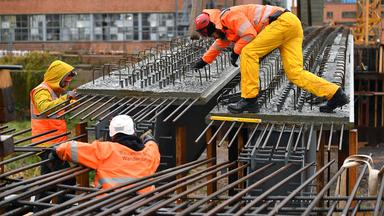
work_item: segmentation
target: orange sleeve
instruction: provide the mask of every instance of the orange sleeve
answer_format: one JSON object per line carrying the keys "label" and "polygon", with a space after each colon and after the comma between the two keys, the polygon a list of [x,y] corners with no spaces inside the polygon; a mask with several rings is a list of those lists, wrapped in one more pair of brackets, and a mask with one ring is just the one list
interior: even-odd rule
{"label": "orange sleeve", "polygon": [[223,49],[230,45],[231,42],[227,40],[217,39],[216,39],[214,43],[213,43],[205,54],[204,54],[202,58],[204,62],[208,63],[212,63],[216,57],[220,54]]}
{"label": "orange sleeve", "polygon": [[234,46],[234,52],[238,54],[240,54],[243,47],[246,45],[256,37],[257,33],[253,26],[246,16],[244,14],[237,12],[230,11],[226,12],[222,18],[222,22],[224,26],[236,33],[239,38],[236,42]]}
{"label": "orange sleeve", "polygon": [[148,148],[148,151],[152,158],[152,163],[150,167],[152,168],[150,168],[153,174],[154,173],[155,173],[160,163],[160,154],[158,146],[153,140],[149,141],[145,144],[145,148]]}
{"label": "orange sleeve", "polygon": [[93,142],[92,144],[81,142],[75,141],[71,141],[62,144],[57,147],[56,152],[60,159],[80,164],[93,169],[97,169],[100,163],[102,163],[103,159],[108,157],[111,152],[110,148],[105,147],[98,142]]}

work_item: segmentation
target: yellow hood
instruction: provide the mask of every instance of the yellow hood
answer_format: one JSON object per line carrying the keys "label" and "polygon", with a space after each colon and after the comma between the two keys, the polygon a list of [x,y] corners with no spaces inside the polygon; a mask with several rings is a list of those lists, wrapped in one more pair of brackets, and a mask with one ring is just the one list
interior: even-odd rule
{"label": "yellow hood", "polygon": [[66,75],[74,69],[74,67],[64,62],[59,60],[56,60],[52,62],[44,75],[44,82],[46,82],[54,91],[61,90],[63,89],[59,85],[61,81],[65,76]]}

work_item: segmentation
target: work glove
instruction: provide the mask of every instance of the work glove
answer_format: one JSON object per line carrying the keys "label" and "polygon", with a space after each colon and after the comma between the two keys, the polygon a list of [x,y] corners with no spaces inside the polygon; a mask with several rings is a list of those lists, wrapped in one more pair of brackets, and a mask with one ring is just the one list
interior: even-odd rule
{"label": "work glove", "polygon": [[72,99],[70,100],[76,99],[78,95],[76,91],[77,90],[72,90],[74,91],[68,91],[66,92],[68,99]]}
{"label": "work glove", "polygon": [[49,151],[48,158],[48,159],[55,160],[61,160],[57,154],[56,152],[56,148],[55,147],[52,149],[47,150]]}
{"label": "work glove", "polygon": [[200,69],[204,67],[204,66],[208,64],[206,63],[201,57],[198,61],[193,64],[192,68],[195,69]]}
{"label": "work glove", "polygon": [[156,141],[152,134],[151,133],[152,131],[150,130],[146,132],[141,135],[140,138],[141,139],[143,144],[147,143],[149,141],[154,141],[156,144]]}
{"label": "work glove", "polygon": [[234,51],[232,51],[231,56],[231,64],[236,67],[238,67],[238,65],[236,63],[239,57],[238,53],[237,55]]}

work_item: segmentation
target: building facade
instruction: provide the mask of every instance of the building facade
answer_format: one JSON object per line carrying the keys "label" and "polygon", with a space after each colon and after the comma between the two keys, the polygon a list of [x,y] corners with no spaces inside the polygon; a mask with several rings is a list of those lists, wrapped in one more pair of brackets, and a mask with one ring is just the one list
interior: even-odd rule
{"label": "building facade", "polygon": [[[165,41],[176,36],[184,36],[188,31],[189,18],[192,0],[143,0],[139,1],[131,0],[63,0],[59,1],[53,0],[5,0],[0,2],[0,49],[11,50],[43,50],[99,53],[118,52],[132,52],[154,46],[159,41]],[[263,1],[236,0],[221,0],[217,1],[205,0],[202,6],[208,8],[219,8],[228,7],[234,4],[259,3]]]}

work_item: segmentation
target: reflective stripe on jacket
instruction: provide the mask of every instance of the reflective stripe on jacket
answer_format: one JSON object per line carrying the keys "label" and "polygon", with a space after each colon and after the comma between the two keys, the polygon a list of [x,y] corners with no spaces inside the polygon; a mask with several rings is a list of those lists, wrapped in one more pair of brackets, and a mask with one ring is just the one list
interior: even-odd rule
{"label": "reflective stripe on jacket", "polygon": [[[96,170],[95,182],[95,186],[102,185],[102,188],[105,189],[124,183],[154,174],[156,171],[160,163],[160,154],[157,144],[153,141],[148,141],[145,146],[141,151],[135,151],[119,143],[95,141],[91,144],[81,142],[71,141],[60,145],[56,150],[59,157],[63,160],[71,161],[91,168]],[[154,186],[149,186],[137,192],[142,193],[154,190]]]}
{"label": "reflective stripe on jacket", "polygon": [[[53,136],[60,134],[65,133],[67,129],[65,119],[56,119],[57,115],[48,118],[47,115],[43,115],[39,116],[40,112],[38,111],[37,104],[39,104],[40,98],[36,97],[36,93],[39,91],[48,91],[50,95],[50,101],[55,101],[56,99],[58,103],[65,100],[62,98],[58,98],[55,92],[51,89],[49,85],[44,82],[31,90],[30,95],[30,107],[32,136],[45,132],[50,130],[57,129],[57,131],[49,134],[32,139],[32,142],[35,142],[46,139]],[[39,145],[40,146],[48,146],[53,143],[61,142],[67,140],[67,136],[64,136],[59,138],[49,141]],[[57,114],[61,114],[65,111],[63,111]]]}
{"label": "reflective stripe on jacket", "polygon": [[215,23],[216,28],[222,30],[225,34],[227,40],[217,39],[215,41],[204,55],[203,60],[208,63],[210,63],[218,56],[220,52],[232,42],[234,42],[234,53],[240,54],[243,47],[255,38],[269,23],[269,16],[279,10],[283,11],[284,9],[280,7],[267,5],[250,4],[248,5],[243,5],[231,7],[228,9],[221,11],[217,9],[206,9],[202,12],[209,14],[211,22]]}

